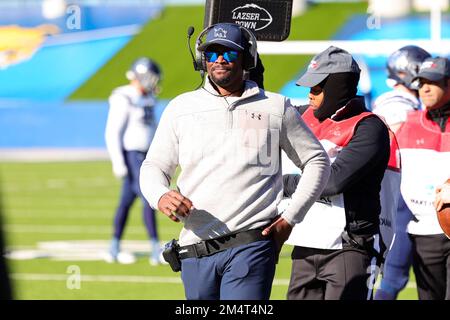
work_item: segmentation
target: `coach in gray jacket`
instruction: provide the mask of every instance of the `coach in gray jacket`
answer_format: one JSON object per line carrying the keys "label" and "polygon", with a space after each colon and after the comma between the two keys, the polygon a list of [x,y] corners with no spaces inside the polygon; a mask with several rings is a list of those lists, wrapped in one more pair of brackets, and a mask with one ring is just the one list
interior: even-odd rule
{"label": "coach in gray jacket", "polygon": [[[327,181],[330,169],[328,156],[316,138],[303,122],[296,110],[285,97],[261,89],[252,81],[243,80],[244,71],[256,66],[256,40],[251,32],[235,24],[220,23],[205,29],[206,40],[199,39],[201,45],[197,48],[203,59],[203,67],[207,74],[206,84],[200,89],[180,95],[171,101],[164,111],[153,141],[141,169],[140,181],[142,192],[152,207],[157,208],[174,221],[185,223],[180,235],[178,252],[181,259],[181,274],[187,299],[269,299],[278,255],[282,245],[289,235],[293,225],[301,221],[308,210],[321,193]],[[276,210],[283,193],[280,157],[281,148],[289,157],[304,172],[289,208],[281,214]],[[182,169],[177,181],[177,190],[169,190],[170,181],[178,165]]]}

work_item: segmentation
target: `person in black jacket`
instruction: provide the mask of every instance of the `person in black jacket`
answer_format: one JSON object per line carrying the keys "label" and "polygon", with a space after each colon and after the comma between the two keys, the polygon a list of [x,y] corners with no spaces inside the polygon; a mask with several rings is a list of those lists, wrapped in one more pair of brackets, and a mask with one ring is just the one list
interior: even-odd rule
{"label": "person in black jacket", "polygon": [[[383,244],[379,236],[380,194],[381,183],[387,166],[390,154],[390,142],[388,130],[383,121],[366,109],[363,98],[356,95],[360,72],[358,65],[349,53],[336,47],[330,47],[313,58],[306,73],[297,81],[297,85],[311,88],[309,96],[310,104],[299,108],[303,118],[322,143],[332,162],[331,174],[321,198],[309,211],[302,222],[296,225],[287,243],[295,245],[292,255],[292,272],[287,295],[287,299],[306,299],[323,300],[352,299],[363,300],[371,297],[372,293],[370,281],[372,266],[375,270],[377,259],[381,257]],[[289,196],[295,189],[301,175],[284,175],[285,196]]]}

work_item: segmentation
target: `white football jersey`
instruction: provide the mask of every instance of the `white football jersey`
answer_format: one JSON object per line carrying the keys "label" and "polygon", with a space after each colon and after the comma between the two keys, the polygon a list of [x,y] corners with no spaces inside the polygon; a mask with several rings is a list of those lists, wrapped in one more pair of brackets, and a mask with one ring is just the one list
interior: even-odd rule
{"label": "white football jersey", "polygon": [[109,99],[110,106],[106,126],[105,135],[106,145],[114,167],[118,167],[125,166],[123,151],[136,151],[147,152],[154,135],[157,125],[154,113],[154,108],[156,104],[156,99],[152,94],[144,95],[131,85],[128,85],[119,87],[113,91]]}
{"label": "white football jersey", "polygon": [[390,126],[401,123],[406,121],[407,113],[411,111],[420,109],[420,103],[419,99],[412,94],[405,91],[396,90],[392,90],[383,94],[376,99],[374,103],[373,109],[373,113],[382,116],[385,120],[386,123]]}

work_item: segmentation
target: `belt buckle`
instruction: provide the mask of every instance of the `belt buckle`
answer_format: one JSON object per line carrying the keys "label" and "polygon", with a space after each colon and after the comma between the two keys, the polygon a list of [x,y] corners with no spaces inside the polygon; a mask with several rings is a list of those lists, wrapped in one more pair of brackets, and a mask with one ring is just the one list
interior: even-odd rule
{"label": "belt buckle", "polygon": [[351,247],[356,248],[360,248],[360,244],[346,231],[343,231],[341,235],[344,241],[350,245]]}
{"label": "belt buckle", "polygon": [[[205,256],[206,256],[209,254],[209,250],[207,245],[206,242],[207,241],[201,241],[193,246],[194,251],[197,257],[199,258]],[[203,251],[204,252],[199,252],[199,251]],[[199,247],[199,249],[196,248]]]}

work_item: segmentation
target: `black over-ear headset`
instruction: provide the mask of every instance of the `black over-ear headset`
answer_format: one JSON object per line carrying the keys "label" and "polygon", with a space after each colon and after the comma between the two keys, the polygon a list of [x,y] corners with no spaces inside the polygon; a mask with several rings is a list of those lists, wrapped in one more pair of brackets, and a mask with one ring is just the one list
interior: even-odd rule
{"label": "black over-ear headset", "polygon": [[[252,32],[245,28],[239,25],[231,23],[218,23],[221,24],[229,24],[236,25],[240,30],[242,35],[247,42],[244,44],[244,48],[243,55],[244,53],[243,70],[249,70],[256,67],[257,61],[257,41],[255,36]],[[199,46],[204,43],[204,38],[209,31],[219,24],[214,24],[204,29],[199,35],[196,40],[195,45],[195,60],[194,67],[196,71],[207,72],[206,64],[206,60],[203,52],[197,49]]]}

